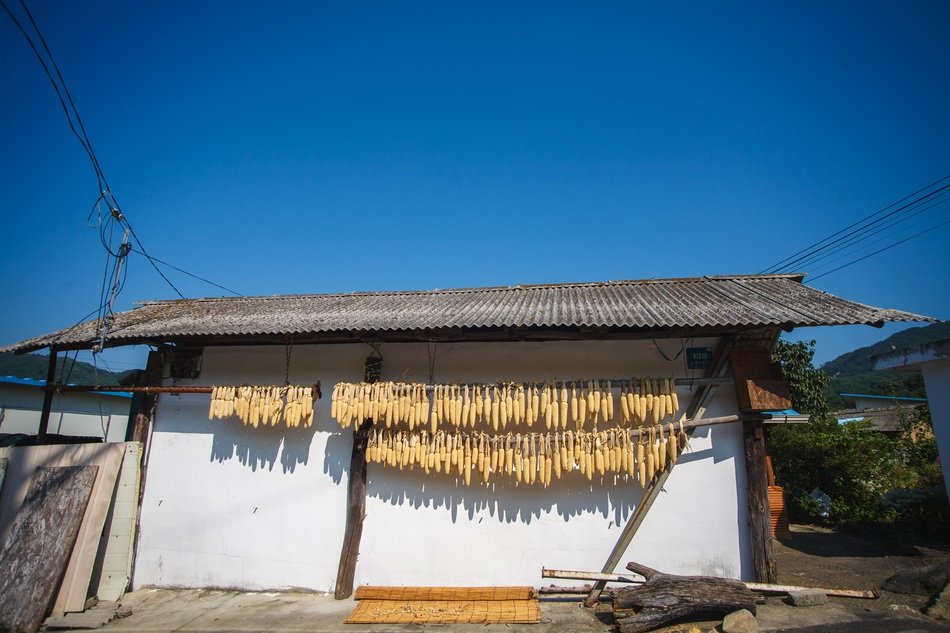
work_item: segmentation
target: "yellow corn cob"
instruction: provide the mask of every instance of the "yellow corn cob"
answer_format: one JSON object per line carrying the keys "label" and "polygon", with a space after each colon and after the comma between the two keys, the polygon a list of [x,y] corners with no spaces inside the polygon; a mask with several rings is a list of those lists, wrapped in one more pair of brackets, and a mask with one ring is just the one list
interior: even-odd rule
{"label": "yellow corn cob", "polygon": [[658,457],[657,466],[660,471],[664,470],[666,466],[667,451],[665,433],[664,435],[662,424],[658,428],[658,440],[657,444],[658,448],[658,452],[657,457]]}
{"label": "yellow corn cob", "polygon": [[576,383],[572,383],[571,389],[570,408],[570,413],[572,421],[577,425],[579,421],[578,414],[578,405]]}
{"label": "yellow corn cob", "polygon": [[641,436],[641,440],[638,442],[637,447],[636,461],[638,470],[638,480],[641,486],[645,487],[647,479],[647,468],[645,456],[645,445]]}

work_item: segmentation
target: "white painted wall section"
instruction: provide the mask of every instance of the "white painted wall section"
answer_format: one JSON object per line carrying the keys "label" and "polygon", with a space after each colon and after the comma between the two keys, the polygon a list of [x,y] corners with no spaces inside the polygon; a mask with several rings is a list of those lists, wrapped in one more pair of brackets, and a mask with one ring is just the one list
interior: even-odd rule
{"label": "white painted wall section", "polygon": [[[135,576],[135,586],[230,587],[248,589],[303,588],[331,592],[335,579],[345,523],[347,477],[353,432],[329,420],[330,392],[337,381],[361,381],[368,345],[324,345],[293,348],[289,382],[306,385],[320,379],[326,397],[318,402],[312,430],[246,429],[237,421],[207,421],[208,395],[160,396],[153,428]],[[458,484],[453,477],[368,465],[367,506],[356,576],[357,584],[433,585],[542,584],[541,567],[600,569],[644,491],[627,480],[589,482],[574,472],[549,487],[519,486],[495,476],[489,486]],[[744,578],[751,575],[740,426],[699,428],[625,557],[674,573],[711,573]],[[382,345],[383,380],[428,382],[430,351],[434,351],[433,379],[437,382],[484,382],[670,375],[685,376],[681,340],[660,340],[667,362],[650,341],[535,343],[400,344]],[[285,348],[207,348],[198,384],[283,384]],[[706,415],[727,415],[735,412],[734,390],[722,387]],[[691,391],[679,388],[681,406],[685,408]],[[716,340],[701,340],[690,345],[715,347]]]}
{"label": "white painted wall section", "polygon": [[[70,392],[55,395],[48,425],[48,433],[74,436],[99,437],[108,442],[124,442],[129,418],[131,398],[105,395]],[[0,433],[15,433],[34,434],[38,432],[42,409],[43,393],[38,387],[0,383]]]}
{"label": "white painted wall section", "polygon": [[948,496],[950,498],[950,360],[945,358],[941,360],[923,364],[922,369],[935,437],[937,442],[938,451],[943,467],[944,481]]}

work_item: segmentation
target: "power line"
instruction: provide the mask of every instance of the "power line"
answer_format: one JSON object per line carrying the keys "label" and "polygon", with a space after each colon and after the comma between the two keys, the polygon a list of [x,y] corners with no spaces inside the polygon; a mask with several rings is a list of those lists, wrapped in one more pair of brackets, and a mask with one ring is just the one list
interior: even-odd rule
{"label": "power line", "polygon": [[[60,69],[46,40],[24,0],[20,0],[20,5],[41,44],[49,63],[44,58],[32,36],[4,1],[0,0],[0,4],[29,45],[54,89],[71,131],[80,143],[91,163],[97,179],[99,194],[86,222],[99,210],[102,203],[108,204],[108,216],[103,220],[100,209],[97,225],[89,224],[99,228],[100,238],[107,255],[98,311],[100,323],[111,316],[111,307],[117,294],[124,286],[127,275],[127,267],[121,277],[117,273],[128,253],[133,250],[145,257],[153,268],[181,299],[185,297],[157,265],[159,261],[149,254],[142,241],[123,212],[106,178],[80,115]],[[194,278],[232,293],[239,294],[211,281],[165,262],[161,263]],[[123,243],[117,251],[112,248],[113,230],[116,223],[124,229]],[[126,242],[129,234],[139,248],[134,250]],[[111,268],[114,279],[111,290],[107,291]],[[49,67],[55,71],[55,78]]]}
{"label": "power line", "polygon": [[820,278],[828,275],[882,252],[937,229],[945,225],[950,224],[950,219],[946,221],[915,234],[877,250],[862,257],[858,258],[822,274],[810,279],[807,283],[811,283]]}
{"label": "power line", "polygon": [[[863,248],[862,244],[875,235],[904,223],[924,212],[944,204],[950,197],[950,190],[944,192],[932,200],[931,204],[925,205],[919,200],[905,210],[904,215],[894,218],[871,231],[872,225],[868,225],[865,229],[843,241],[835,247],[823,251],[819,251],[797,263],[796,267],[803,270],[807,267],[811,268],[815,264],[830,257],[843,253],[847,256],[848,251]],[[921,223],[918,221],[908,226],[914,226]],[[873,240],[871,244],[881,241]],[[909,227],[902,227],[902,231]]]}
{"label": "power line", "polygon": [[[950,175],[947,175],[871,214],[821,240],[810,245],[760,272],[760,274],[776,272],[789,269],[811,256],[821,251],[831,247],[852,235],[858,233],[879,222],[921,202],[926,199],[944,190],[950,188],[950,184],[945,185],[904,206],[898,208],[875,220],[868,223],[871,219],[949,179]],[[856,227],[861,227],[854,231],[848,232]]]}
{"label": "power line", "polygon": [[[223,286],[182,269],[175,266],[156,257],[152,257],[153,260],[158,263],[211,285],[219,288],[223,290],[242,298],[244,295],[229,288]],[[133,248],[133,252],[141,252],[134,248]]]}

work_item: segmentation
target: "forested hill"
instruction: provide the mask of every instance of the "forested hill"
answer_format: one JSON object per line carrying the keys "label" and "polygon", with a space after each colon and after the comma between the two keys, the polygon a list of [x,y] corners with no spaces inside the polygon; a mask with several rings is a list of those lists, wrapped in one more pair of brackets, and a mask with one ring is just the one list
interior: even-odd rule
{"label": "forested hill", "polygon": [[[45,380],[49,362],[49,356],[36,354],[26,354],[18,356],[11,352],[0,353],[0,376],[11,376]],[[96,369],[92,364],[78,361],[73,365],[71,358],[66,370],[69,384],[98,385],[117,385],[120,373],[108,371],[101,368]],[[65,360],[62,356],[57,359],[57,380],[62,376],[62,370]]]}
{"label": "forested hill", "polygon": [[883,395],[923,397],[925,393],[922,377],[919,371],[912,372],[872,371],[871,357],[893,350],[929,343],[950,337],[950,322],[943,322],[920,327],[910,328],[894,334],[870,346],[860,348],[844,354],[820,367],[830,378],[827,393],[832,409],[844,408],[845,404],[837,395],[838,392]]}

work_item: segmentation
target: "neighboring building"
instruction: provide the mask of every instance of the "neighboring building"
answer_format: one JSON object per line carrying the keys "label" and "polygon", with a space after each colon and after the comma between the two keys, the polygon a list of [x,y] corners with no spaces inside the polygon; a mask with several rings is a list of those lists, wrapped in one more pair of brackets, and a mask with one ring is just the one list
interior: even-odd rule
{"label": "neighboring building", "polygon": [[[98,437],[107,442],[125,442],[129,422],[132,397],[130,393],[93,393],[67,392],[55,394],[47,431],[51,434],[85,437]],[[44,380],[5,376],[0,378],[0,434],[21,434],[33,435],[38,432],[44,394],[43,388],[46,384]]]}
{"label": "neighboring building", "polygon": [[868,425],[866,429],[891,435],[899,434],[903,429],[907,416],[912,416],[920,405],[913,405],[909,406],[872,408],[864,409],[844,409],[834,413],[838,424],[855,423],[864,423]]}
{"label": "neighboring building", "polygon": [[847,393],[838,392],[838,394],[844,401],[853,401],[854,405],[853,409],[858,411],[862,410],[877,409],[904,406],[913,406],[926,403],[927,399],[917,397],[863,394]]}
{"label": "neighboring building", "polygon": [[872,365],[875,370],[896,370],[921,371],[923,375],[934,433],[937,441],[938,452],[944,465],[943,473],[948,496],[950,495],[950,468],[946,467],[950,453],[950,338],[934,342],[892,351],[872,357]]}
{"label": "neighboring building", "polygon": [[[334,385],[363,381],[368,356],[381,357],[382,380],[432,385],[666,376],[675,377],[681,408],[704,420],[743,413],[745,422],[699,426],[622,557],[677,574],[704,574],[747,579],[758,578],[769,526],[768,507],[749,494],[751,484],[763,499],[767,491],[762,410],[783,410],[782,386],[768,360],[780,332],[798,327],[930,320],[918,315],[857,304],[803,285],[801,275],[759,275],[469,289],[157,301],[114,316],[108,345],[155,345],[147,371],[162,386],[322,384],[323,398],[316,401],[312,428],[251,427],[234,420],[209,420],[208,394],[160,393],[148,428],[137,420],[137,428],[149,433],[147,470],[135,567],[135,586],[333,590],[350,558],[340,556],[345,543],[356,543],[355,583],[394,585],[540,585],[541,568],[599,570],[644,498],[645,489],[628,477],[583,477],[572,471],[546,488],[499,477],[466,487],[459,477],[369,463],[364,496],[358,496],[361,537],[348,520],[348,488],[358,476],[362,441],[329,417]],[[94,322],[6,347],[15,351],[85,349],[98,342]],[[778,414],[775,422],[798,420],[801,416]]]}

